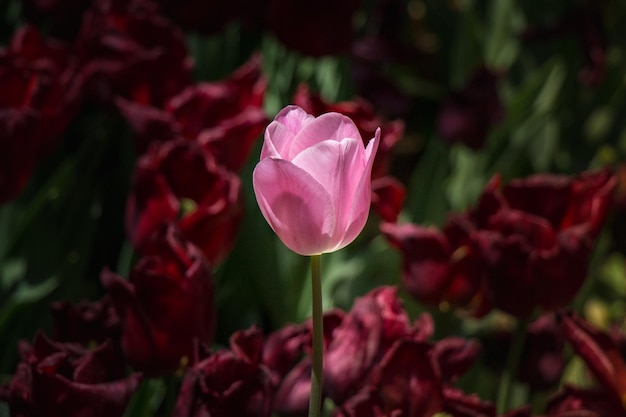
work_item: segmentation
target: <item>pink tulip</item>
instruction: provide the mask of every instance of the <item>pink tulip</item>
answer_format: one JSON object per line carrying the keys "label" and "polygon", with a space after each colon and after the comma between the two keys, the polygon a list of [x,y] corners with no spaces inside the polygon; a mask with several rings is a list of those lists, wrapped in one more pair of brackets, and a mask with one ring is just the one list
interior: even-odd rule
{"label": "pink tulip", "polygon": [[326,113],[316,118],[296,106],[288,106],[279,112],[266,129],[260,160],[253,173],[253,186],[259,206],[266,220],[285,245],[295,252],[307,256],[336,251],[351,243],[362,230],[368,217],[371,199],[371,173],[375,155],[380,141],[380,128],[365,148],[357,127],[349,118],[338,113]]}

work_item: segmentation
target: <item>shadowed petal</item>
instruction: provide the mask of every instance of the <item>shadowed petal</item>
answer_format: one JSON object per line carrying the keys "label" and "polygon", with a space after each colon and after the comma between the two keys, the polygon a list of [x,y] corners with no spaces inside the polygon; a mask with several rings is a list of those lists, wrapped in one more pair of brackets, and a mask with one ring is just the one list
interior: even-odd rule
{"label": "shadowed petal", "polygon": [[336,230],[342,234],[340,236],[332,235],[333,246],[340,243],[343,236],[342,232],[346,229],[349,220],[350,212],[360,178],[357,174],[363,171],[366,162],[363,147],[359,139],[345,139],[341,142],[326,140],[304,150],[293,159],[292,163],[307,172],[325,188],[329,195],[334,197],[335,211],[337,217]]}
{"label": "shadowed petal", "polygon": [[328,193],[311,175],[289,162],[284,160],[268,158],[260,162],[255,169],[253,175],[253,182],[255,194],[260,208],[267,221],[286,246],[297,253],[307,256],[325,252],[336,225],[335,212],[332,199]]}
{"label": "shadowed petal", "polygon": [[362,230],[367,220],[371,203],[371,173],[375,157],[380,141],[381,132],[379,127],[376,132],[375,136],[368,144],[365,153],[367,160],[367,165],[361,177],[353,196],[348,220],[344,235],[340,243],[332,250],[337,250],[346,246],[356,238]]}

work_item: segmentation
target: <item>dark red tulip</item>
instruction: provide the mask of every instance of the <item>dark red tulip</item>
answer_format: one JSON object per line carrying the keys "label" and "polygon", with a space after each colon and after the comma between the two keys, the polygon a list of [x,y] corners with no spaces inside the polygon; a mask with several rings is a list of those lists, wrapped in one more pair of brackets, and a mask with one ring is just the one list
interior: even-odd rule
{"label": "dark red tulip", "polygon": [[76,113],[81,96],[82,78],[77,69],[77,63],[64,44],[43,38],[37,29],[26,25],[17,31],[10,42],[0,53],[0,203],[16,197],[25,186],[39,161],[48,156],[56,147],[58,141]]}
{"label": "dark red tulip", "polygon": [[188,371],[181,387],[172,417],[201,417],[205,416],[218,417],[238,416],[245,417],[267,417],[271,416],[275,379],[275,375],[261,361],[263,349],[263,336],[258,329],[252,328],[248,330],[235,332],[230,340],[230,349],[210,353],[208,357],[203,358]]}
{"label": "dark red tulip", "polygon": [[227,78],[221,81],[200,83],[183,89],[160,106],[131,99],[119,99],[116,103],[135,132],[138,149],[143,152],[153,143],[173,140],[180,138],[198,143],[215,157],[220,164],[234,171],[241,169],[247,159],[252,146],[263,130],[268,121],[262,108],[266,82],[261,73],[260,56],[255,55],[249,61]]}
{"label": "dark red tulip", "polygon": [[[310,320],[299,325],[289,324],[275,331],[268,336],[264,347],[263,358],[264,364],[274,371],[278,378],[278,385],[275,392],[274,405],[274,411],[282,415],[298,416],[307,414],[311,387],[311,359],[312,329]],[[323,319],[324,335],[324,346],[327,347],[332,339],[335,330],[342,322],[345,316],[344,311],[333,309],[324,313]]]}
{"label": "dark red tulip", "polygon": [[210,343],[213,339],[215,323],[214,299],[214,286],[210,268],[205,258],[197,247],[180,238],[172,226],[162,230],[143,246],[140,258],[133,268],[128,281],[107,270],[103,271],[101,281],[113,298],[122,324],[121,345],[128,362],[136,369],[151,375],[161,375],[173,372],[191,361],[194,343]]}
{"label": "dark red tulip", "polygon": [[374,366],[398,339],[426,339],[431,334],[423,334],[420,329],[414,329],[407,314],[402,307],[401,302],[397,296],[397,290],[392,287],[381,287],[356,300],[351,310],[344,318],[342,322],[334,331],[324,357],[324,391],[336,403],[342,403],[348,397],[360,389],[366,377]]}
{"label": "dark red tulip", "polygon": [[76,344],[69,344],[53,342],[40,333],[35,338],[32,345],[25,343],[20,346],[22,361],[8,386],[4,390],[4,399],[8,402],[11,415],[26,417],[122,417],[131,396],[138,387],[141,376],[137,374],[126,376],[124,362],[110,341],[99,345],[91,351]]}
{"label": "dark red tulip", "polygon": [[172,223],[176,224],[184,237],[199,247],[212,265],[217,265],[229,252],[232,247],[242,215],[242,211],[239,178],[218,164],[213,156],[194,142],[180,140],[175,142],[166,142],[153,146],[148,153],[138,159],[133,179],[130,195],[127,202],[126,223],[128,234],[136,247],[141,248],[151,239],[152,234],[165,224]]}
{"label": "dark red tulip", "polygon": [[[444,343],[438,353],[433,351],[433,346],[430,342],[407,339],[399,339],[386,353],[379,363],[373,368],[361,390],[344,402],[335,412],[334,417],[429,417],[439,413],[449,413],[456,417],[495,417],[495,410],[492,404],[484,402],[474,395],[468,395],[459,390],[451,388],[442,378],[441,369],[452,369],[466,360],[451,359],[456,355],[439,355],[444,351],[456,344],[454,350],[460,353],[464,350],[469,353],[465,348],[458,350],[462,345],[456,341]],[[453,360],[444,365],[446,357]],[[475,351],[466,357],[475,357]],[[466,356],[463,352],[458,358]]]}
{"label": "dark red tulip", "polygon": [[396,222],[401,211],[404,206],[406,195],[406,190],[403,184],[391,176],[386,176],[372,180],[372,200],[371,202],[373,210],[386,222]]}
{"label": "dark red tulip", "polygon": [[605,220],[616,180],[612,173],[605,171],[583,173],[574,178],[551,175],[537,175],[524,179],[514,180],[502,188],[498,176],[492,179],[483,192],[477,205],[464,213],[450,217],[443,230],[412,225],[382,224],[381,230],[393,245],[404,254],[403,280],[408,291],[420,301],[434,305],[443,302],[468,309],[478,316],[495,307],[518,317],[527,316],[537,307],[549,310],[567,305],[581,287],[587,274],[587,262],[595,240]]}
{"label": "dark red tulip", "polygon": [[94,342],[101,343],[107,339],[118,340],[121,332],[120,319],[114,307],[111,297],[108,294],[99,300],[92,302],[85,300],[80,301],[74,304],[67,302],[57,302],[52,304],[51,308],[54,320],[54,338],[59,341],[86,344]]}
{"label": "dark red tulip", "polygon": [[413,297],[422,302],[436,306],[443,302],[469,309],[476,313],[481,305],[483,298],[481,288],[484,272],[484,262],[471,244],[468,236],[461,237],[465,231],[461,228],[462,223],[452,219],[443,232],[433,227],[422,227],[411,224],[382,223],[381,230],[393,246],[401,250],[404,255],[402,278],[406,288]]}
{"label": "dark red tulip", "polygon": [[106,0],[93,2],[89,10],[85,13],[82,26],[76,41],[76,50],[83,64],[83,72],[88,79],[92,95],[102,102],[111,103],[118,95],[140,104],[161,106],[169,99],[191,83],[192,60],[188,53],[184,36],[181,30],[160,14],[155,3],[148,0]]}
{"label": "dark red tulip", "polygon": [[566,312],[560,315],[564,336],[577,354],[581,357],[600,384],[606,394],[606,401],[613,404],[614,408],[626,414],[626,364],[619,348],[609,334],[593,327],[573,312]]}
{"label": "dark red tulip", "polygon": [[560,391],[551,398],[546,407],[546,414],[550,417],[624,417],[624,409],[616,402],[612,395],[605,391],[600,389],[581,388],[566,384],[561,391]]}

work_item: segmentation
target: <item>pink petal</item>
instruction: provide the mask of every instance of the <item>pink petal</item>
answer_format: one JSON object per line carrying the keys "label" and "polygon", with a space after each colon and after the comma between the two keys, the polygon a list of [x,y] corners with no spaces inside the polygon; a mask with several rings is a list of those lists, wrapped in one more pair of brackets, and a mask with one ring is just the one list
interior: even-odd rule
{"label": "pink petal", "polygon": [[303,127],[315,118],[297,106],[287,106],[280,111],[266,129],[265,135],[265,139],[260,158],[261,160],[270,157],[279,157],[283,159],[288,159],[287,154],[295,136],[301,131]]}
{"label": "pink petal", "polygon": [[315,118],[298,106],[291,105],[284,108],[275,116],[274,120],[279,123],[285,126],[288,130],[292,132],[294,136],[303,129],[303,127],[313,120]]}
{"label": "pink petal", "polygon": [[352,138],[362,140],[359,131],[350,118],[338,113],[326,113],[316,118],[302,127],[302,129],[294,138],[289,150],[289,154],[287,159],[291,160],[303,150],[313,146],[318,143],[327,140],[331,140],[340,141],[346,138]]}
{"label": "pink petal", "polygon": [[345,233],[340,243],[332,250],[337,250],[346,246],[354,240],[362,230],[368,218],[371,201],[371,176],[372,168],[377,150],[380,142],[381,133],[380,128],[378,128],[373,139],[369,142],[365,151],[366,157],[368,158],[366,167],[362,174],[352,199],[352,203]]}
{"label": "pink petal", "polygon": [[365,152],[361,141],[356,139],[346,139],[340,142],[328,140],[319,143],[303,151],[294,158],[292,163],[307,172],[319,183],[324,187],[333,200],[337,221],[335,231],[331,236],[334,244],[338,244],[341,240],[348,223],[354,195],[363,172],[366,167]]}
{"label": "pink petal", "polygon": [[256,167],[253,173],[253,185],[258,204],[266,220],[285,245],[295,252],[305,256],[322,253],[327,250],[331,236],[336,224],[335,212],[331,197],[325,189],[309,174],[286,160],[268,158],[261,161]]}
{"label": "pink petal", "polygon": [[285,159],[287,158],[289,147],[293,141],[294,135],[288,128],[274,120],[266,128],[264,141],[260,157],[261,160],[271,157]]}

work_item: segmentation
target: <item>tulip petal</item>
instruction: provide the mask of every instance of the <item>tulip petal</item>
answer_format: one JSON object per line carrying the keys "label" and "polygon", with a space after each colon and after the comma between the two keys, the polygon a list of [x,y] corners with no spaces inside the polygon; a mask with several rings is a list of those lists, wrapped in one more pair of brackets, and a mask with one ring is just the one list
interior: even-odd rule
{"label": "tulip petal", "polygon": [[288,159],[289,148],[295,136],[302,130],[305,125],[314,120],[313,116],[308,114],[298,106],[287,106],[278,113],[273,122],[270,123],[266,129],[264,143],[260,158],[262,160],[268,157],[279,157],[283,159]]}
{"label": "tulip petal", "polygon": [[293,138],[287,159],[291,160],[302,151],[313,146],[318,143],[327,140],[341,141],[342,139],[351,138],[362,140],[359,132],[353,121],[344,115],[337,113],[326,113],[316,118],[302,127],[302,130]]}
{"label": "tulip petal", "polygon": [[336,216],[336,228],[331,235],[333,244],[338,244],[343,237],[343,232],[347,226],[351,211],[353,198],[366,163],[364,149],[361,141],[356,139],[345,139],[340,142],[328,140],[319,143],[303,151],[294,158],[292,163],[310,174],[317,182],[321,184],[333,199]]}
{"label": "tulip petal", "polygon": [[378,128],[373,139],[370,140],[366,148],[365,153],[367,160],[367,166],[363,172],[352,199],[352,205],[347,225],[344,236],[341,241],[333,250],[337,250],[346,246],[354,240],[362,230],[368,218],[371,201],[371,173],[375,157],[380,141],[381,133],[380,128]]}
{"label": "tulip petal", "polygon": [[266,220],[285,245],[295,252],[306,256],[323,253],[327,250],[331,236],[336,224],[334,205],[330,195],[312,176],[300,168],[285,160],[269,158],[261,161],[256,167],[253,173],[253,185],[258,204]]}

